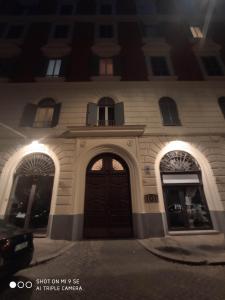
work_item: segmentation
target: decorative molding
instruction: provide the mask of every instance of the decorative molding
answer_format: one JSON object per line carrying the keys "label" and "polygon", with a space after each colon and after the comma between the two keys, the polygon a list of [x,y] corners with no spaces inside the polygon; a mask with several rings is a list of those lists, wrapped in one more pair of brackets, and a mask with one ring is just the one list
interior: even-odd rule
{"label": "decorative molding", "polygon": [[91,48],[93,53],[101,57],[111,57],[119,54],[121,50],[121,48],[114,40],[112,41],[102,40],[98,40]]}
{"label": "decorative molding", "polygon": [[109,126],[101,127],[93,126],[95,127],[87,126],[89,127],[82,126],[84,127],[78,126],[68,126],[68,131],[64,132],[61,136],[63,138],[85,137],[91,137],[89,136],[96,137],[118,137],[127,136],[125,137],[132,136],[139,136],[143,135],[145,127],[145,125],[139,125],[135,126],[131,125],[126,125],[122,126]]}
{"label": "decorative molding", "polygon": [[171,50],[171,46],[168,44],[164,38],[147,38],[145,39],[144,40],[145,44],[142,47],[142,49],[145,55],[155,55],[159,56],[160,54],[164,54],[169,52]]}
{"label": "decorative molding", "polygon": [[217,53],[221,50],[221,46],[213,41],[212,39],[203,39],[196,41],[196,43],[192,46],[194,52],[199,54],[203,53],[205,54],[210,53],[208,54]]}
{"label": "decorative molding", "polygon": [[38,82],[47,82],[47,83],[51,82],[55,83],[53,82],[63,82],[65,81],[65,77],[59,76],[44,76],[42,77],[35,77],[35,81]]}
{"label": "decorative molding", "polygon": [[66,56],[71,53],[72,48],[64,41],[50,41],[52,42],[48,42],[46,45],[41,48],[42,53],[47,57],[49,58],[53,58],[57,57],[58,58]]}

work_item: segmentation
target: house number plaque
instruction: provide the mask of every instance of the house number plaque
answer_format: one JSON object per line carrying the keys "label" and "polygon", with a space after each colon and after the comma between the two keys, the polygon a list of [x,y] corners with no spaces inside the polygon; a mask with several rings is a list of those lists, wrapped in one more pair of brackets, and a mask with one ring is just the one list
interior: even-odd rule
{"label": "house number plaque", "polygon": [[145,196],[144,194],[144,199],[145,203],[158,203],[158,195],[156,194],[146,194]]}

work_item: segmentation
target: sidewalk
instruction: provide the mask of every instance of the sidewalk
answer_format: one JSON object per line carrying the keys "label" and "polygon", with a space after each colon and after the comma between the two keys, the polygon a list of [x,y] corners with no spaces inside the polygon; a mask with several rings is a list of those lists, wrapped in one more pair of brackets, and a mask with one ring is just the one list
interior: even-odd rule
{"label": "sidewalk", "polygon": [[225,242],[223,234],[212,234],[208,235],[199,235],[177,236],[172,236],[161,238],[153,238],[138,240],[147,250],[156,255],[167,260],[175,262],[197,265],[202,265],[206,264],[211,265],[225,265]]}
{"label": "sidewalk", "polygon": [[34,253],[33,258],[29,266],[33,266],[38,264],[43,263],[62,254],[69,249],[75,244],[75,242],[63,240],[52,240],[48,238],[35,238],[33,239],[34,245]]}

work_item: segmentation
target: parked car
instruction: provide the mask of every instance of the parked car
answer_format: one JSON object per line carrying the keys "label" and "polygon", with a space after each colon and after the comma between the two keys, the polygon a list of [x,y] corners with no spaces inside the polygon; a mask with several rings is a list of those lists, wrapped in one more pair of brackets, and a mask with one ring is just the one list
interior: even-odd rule
{"label": "parked car", "polygon": [[6,223],[2,220],[0,220],[0,277],[17,272],[19,270],[27,267],[30,263],[32,259],[33,255],[34,248],[33,243],[33,236],[32,232],[22,229]]}

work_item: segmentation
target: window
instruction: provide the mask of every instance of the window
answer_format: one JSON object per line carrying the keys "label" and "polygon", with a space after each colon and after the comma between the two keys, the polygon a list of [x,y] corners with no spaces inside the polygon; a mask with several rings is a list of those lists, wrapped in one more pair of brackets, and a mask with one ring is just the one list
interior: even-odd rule
{"label": "window", "polygon": [[100,61],[99,72],[101,76],[108,76],[113,75],[113,60],[110,58],[101,58]]}
{"label": "window", "polygon": [[24,31],[24,26],[22,25],[12,25],[9,29],[7,34],[6,37],[8,39],[17,39],[21,38]]}
{"label": "window", "polygon": [[112,13],[112,5],[109,3],[102,3],[100,7],[100,14],[109,15],[113,14]]}
{"label": "window", "polygon": [[93,103],[89,103],[87,109],[87,125],[90,126],[122,126],[124,123],[124,107],[123,102],[115,103],[112,98],[105,97],[101,98],[97,104]]}
{"label": "window", "polygon": [[65,5],[61,5],[60,10],[60,15],[72,15],[73,13],[74,6],[71,4],[63,4]]}
{"label": "window", "polygon": [[203,64],[205,70],[208,76],[223,76],[224,74],[223,70],[217,56],[201,56],[201,60]]}
{"label": "window", "polygon": [[219,105],[225,119],[225,97],[220,97],[218,100]]}
{"label": "window", "polygon": [[201,27],[195,26],[190,26],[190,28],[193,38],[203,38],[203,34],[200,28]]}
{"label": "window", "polygon": [[114,34],[113,26],[111,25],[100,25],[99,30],[99,36],[102,38],[113,38]]}
{"label": "window", "polygon": [[20,126],[32,127],[42,128],[55,127],[58,123],[61,106],[61,103],[57,103],[51,98],[45,98],[38,103],[38,105],[32,104],[31,103],[27,104],[24,110],[21,121]]}
{"label": "window", "polygon": [[69,31],[69,25],[56,25],[53,32],[53,37],[57,39],[63,39],[68,37]]}
{"label": "window", "polygon": [[162,56],[152,56],[151,58],[150,56],[150,61],[152,69],[153,75],[156,76],[169,76],[169,70],[166,57]]}
{"label": "window", "polygon": [[166,126],[177,126],[181,125],[179,118],[178,113],[177,107],[175,102],[173,99],[166,97],[164,97],[159,100],[159,105],[163,121],[163,125]]}
{"label": "window", "polygon": [[56,76],[56,77],[60,75],[60,72],[62,61],[61,59],[50,59],[48,65],[47,69],[46,76]]}
{"label": "window", "polygon": [[6,24],[4,23],[0,23],[0,38],[3,38],[5,32]]}
{"label": "window", "polygon": [[162,159],[160,163],[160,168],[166,213],[168,222],[168,227],[170,231],[185,230],[203,230],[212,229],[212,224],[208,208],[205,197],[201,176],[201,171],[197,162],[189,153],[182,151],[170,151]]}

